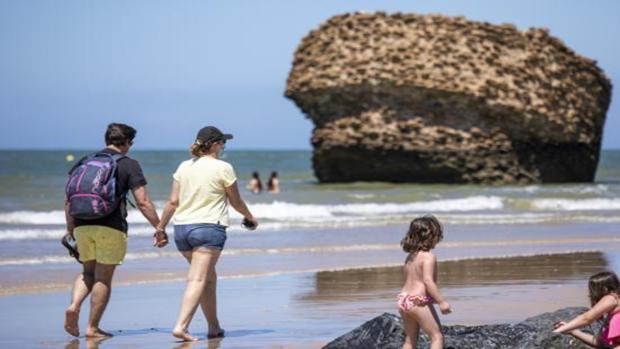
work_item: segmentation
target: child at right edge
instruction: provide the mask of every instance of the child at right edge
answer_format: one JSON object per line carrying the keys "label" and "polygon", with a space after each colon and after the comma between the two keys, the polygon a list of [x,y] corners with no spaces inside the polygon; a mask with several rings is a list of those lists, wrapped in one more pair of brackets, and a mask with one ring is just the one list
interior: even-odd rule
{"label": "child at right edge", "polygon": [[405,282],[401,292],[398,296],[398,303],[399,311],[403,320],[406,337],[403,349],[415,349],[420,328],[429,336],[431,343],[430,349],[440,349],[444,347],[444,341],[440,322],[433,304],[437,303],[442,314],[448,314],[452,312],[451,306],[443,297],[436,283],[437,279],[437,265],[436,256],[430,251],[443,239],[443,228],[435,216],[427,215],[413,220],[406,235],[401,242],[402,249],[408,253],[403,269]]}
{"label": "child at right edge", "polygon": [[[554,332],[559,333],[567,333],[584,343],[592,347],[599,348],[603,348],[620,349],[620,282],[617,275],[613,272],[605,271],[596,274],[590,277],[589,284],[589,296],[591,304],[591,308],[584,313],[567,322],[559,322],[554,325]],[[600,319],[603,319],[603,325],[600,332],[596,335],[588,334],[578,329],[586,326]]]}

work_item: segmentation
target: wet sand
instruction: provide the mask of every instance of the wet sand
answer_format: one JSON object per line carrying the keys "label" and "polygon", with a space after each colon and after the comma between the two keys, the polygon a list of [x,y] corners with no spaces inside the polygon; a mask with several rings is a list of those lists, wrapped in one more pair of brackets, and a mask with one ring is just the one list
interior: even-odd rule
{"label": "wet sand", "polygon": [[[394,226],[334,230],[304,229],[285,231],[230,232],[222,258],[218,264],[219,276],[230,278],[249,276],[264,276],[304,272],[316,272],[328,270],[344,270],[352,268],[401,265],[405,255],[398,245],[406,227]],[[486,257],[501,257],[584,251],[620,251],[620,237],[616,224],[564,224],[538,225],[446,226],[445,239],[436,250],[439,260],[456,260]],[[150,238],[130,235],[127,260],[115,273],[115,282],[119,285],[143,283],[184,281],[187,264],[172,244],[164,249],[153,249]],[[80,265],[70,258],[63,257],[67,262],[52,262],[35,265],[0,265],[0,296],[68,290],[76,273],[80,271]],[[64,252],[57,242],[47,248]]]}
{"label": "wet sand", "polygon": [[[117,286],[102,322],[102,327],[115,333],[116,337],[99,344],[81,339],[74,340],[62,330],[63,309],[68,304],[69,292],[0,297],[0,347],[47,348],[233,348],[317,348],[373,317],[386,312],[396,313],[395,296],[402,284],[399,266],[312,273],[298,273],[281,275],[221,279],[218,291],[220,320],[227,331],[227,338],[183,345],[174,341],[170,334],[184,286],[178,282]],[[591,252],[581,253],[524,257],[479,259],[441,262],[439,266],[441,288],[455,309],[455,313],[440,317],[445,324],[470,324],[516,322],[530,316],[568,306],[586,306],[586,280],[592,273],[617,266],[618,254]],[[206,322],[199,312],[190,328],[196,335],[205,336]],[[79,323],[85,326],[86,312]]]}

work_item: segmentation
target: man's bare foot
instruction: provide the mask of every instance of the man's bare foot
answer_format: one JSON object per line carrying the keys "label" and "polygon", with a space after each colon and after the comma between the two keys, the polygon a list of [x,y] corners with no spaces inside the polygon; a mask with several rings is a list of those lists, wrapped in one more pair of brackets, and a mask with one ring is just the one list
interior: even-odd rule
{"label": "man's bare foot", "polygon": [[184,341],[196,341],[199,339],[198,338],[191,336],[191,335],[187,330],[179,329],[176,328],[172,331],[172,335],[175,337],[180,339]]}
{"label": "man's bare foot", "polygon": [[88,338],[96,338],[109,337],[113,337],[113,335],[98,328],[88,328],[86,331],[85,337]]}
{"label": "man's bare foot", "polygon": [[70,306],[65,312],[65,319],[64,328],[66,332],[73,336],[78,337],[79,335],[79,311],[74,309],[73,310]]}

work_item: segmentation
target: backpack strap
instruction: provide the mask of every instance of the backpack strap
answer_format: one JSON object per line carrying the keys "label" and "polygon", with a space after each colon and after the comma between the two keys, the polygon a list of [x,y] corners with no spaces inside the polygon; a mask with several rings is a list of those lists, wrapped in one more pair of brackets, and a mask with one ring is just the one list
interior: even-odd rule
{"label": "backpack strap", "polygon": [[[127,193],[124,194],[119,197],[124,201],[134,208],[136,208],[136,205],[131,201],[127,195]],[[114,160],[114,161],[118,163],[121,159],[127,158],[127,156],[123,154],[117,153],[111,155]]]}
{"label": "backpack strap", "polygon": [[71,174],[87,160],[95,156],[98,153],[91,153],[91,154],[84,156],[74,164],[68,172],[68,174]]}
{"label": "backpack strap", "polygon": [[126,155],[118,153],[113,153],[115,154],[111,154],[112,158],[117,162],[122,159],[127,157]]}

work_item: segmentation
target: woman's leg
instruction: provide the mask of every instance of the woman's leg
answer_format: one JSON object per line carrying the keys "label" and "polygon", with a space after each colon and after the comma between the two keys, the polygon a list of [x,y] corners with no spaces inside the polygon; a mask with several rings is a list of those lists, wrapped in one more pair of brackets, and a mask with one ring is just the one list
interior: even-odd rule
{"label": "woman's leg", "polygon": [[188,274],[187,285],[182,301],[179,315],[175,327],[173,331],[173,335],[178,338],[189,341],[197,340],[186,331],[188,327],[200,301],[207,282],[209,271],[214,269],[221,252],[221,251],[202,247],[198,247],[193,249],[190,256],[187,255],[188,251],[183,253],[186,258],[190,261],[190,266]]}
{"label": "woman's leg", "polygon": [[419,325],[414,317],[406,312],[401,310],[400,313],[404,323],[404,328],[406,336],[404,344],[402,348],[405,349],[416,349],[417,341],[419,333]]}
{"label": "woman's leg", "polygon": [[422,329],[429,337],[431,344],[430,349],[443,349],[444,345],[444,340],[439,319],[433,305],[428,305],[423,307],[415,307],[411,313],[414,318]]}
{"label": "woman's leg", "polygon": [[[203,312],[208,323],[208,335],[216,335],[222,332],[217,315],[217,300],[216,296],[217,284],[217,274],[215,269],[215,265],[213,265],[213,270],[208,274],[205,288],[200,300],[200,305]],[[181,252],[188,262],[191,263],[191,252]]]}
{"label": "woman's leg", "polygon": [[217,282],[217,275],[215,269],[215,264],[213,264],[213,268],[208,272],[207,279],[203,293],[200,300],[200,304],[203,312],[208,323],[208,336],[216,336],[222,332],[217,315],[217,300],[216,296]]}

